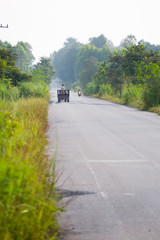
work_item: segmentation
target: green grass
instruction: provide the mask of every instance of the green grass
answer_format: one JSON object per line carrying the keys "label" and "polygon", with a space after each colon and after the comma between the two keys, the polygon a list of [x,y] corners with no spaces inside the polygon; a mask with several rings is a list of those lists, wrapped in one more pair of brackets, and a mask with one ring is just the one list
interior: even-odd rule
{"label": "green grass", "polygon": [[31,97],[39,97],[44,98],[48,100],[49,100],[50,97],[49,92],[48,86],[43,82],[22,82],[19,87],[20,93],[20,97],[30,98]]}
{"label": "green grass", "polygon": [[45,152],[47,141],[45,135],[47,124],[48,101],[43,99],[35,98],[37,99],[31,98],[27,99],[22,99],[15,102],[8,102],[0,101],[0,190],[0,240],[42,240],[46,239],[51,240],[56,239],[57,231],[57,216],[61,210],[58,206],[58,198],[55,193],[54,180],[55,176],[49,172],[51,164],[48,160]]}
{"label": "green grass", "polygon": [[0,84],[0,99],[9,100],[16,100],[18,99],[20,94],[19,89],[18,87],[11,87],[10,85],[10,88],[7,84],[1,83]]}
{"label": "green grass", "polygon": [[160,115],[160,105],[159,105],[155,107],[152,107],[148,110],[151,112],[158,113],[156,114]]}
{"label": "green grass", "polygon": [[110,85],[102,85],[99,92],[96,94],[91,96],[95,96],[95,97],[116,103],[125,105],[140,109],[140,110],[144,110],[144,104],[142,95],[143,91],[143,89],[141,86],[137,86],[133,85],[130,84],[130,87],[125,86],[123,87],[121,97],[120,96],[120,92],[116,93],[114,93],[114,91],[111,87]]}
{"label": "green grass", "polygon": [[123,104],[123,100],[118,97],[114,95],[111,95],[105,94],[101,96],[98,95],[100,94],[95,94],[91,96],[108,101],[115,103]]}
{"label": "green grass", "polygon": [[115,103],[126,105],[127,105],[131,107],[139,109],[139,110],[152,112],[157,114],[160,115],[160,105],[156,106],[157,107],[146,108],[144,103],[138,99],[139,98],[133,100],[129,102],[128,103],[128,104],[125,103],[123,98],[120,98],[114,95],[112,96],[105,94],[100,97],[99,98],[99,94],[93,94],[95,95],[91,95],[94,97],[109,101]]}

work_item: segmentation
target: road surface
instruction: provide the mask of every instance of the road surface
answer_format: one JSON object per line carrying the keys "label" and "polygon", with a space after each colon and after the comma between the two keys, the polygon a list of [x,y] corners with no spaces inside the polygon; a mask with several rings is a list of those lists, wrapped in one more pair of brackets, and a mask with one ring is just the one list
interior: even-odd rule
{"label": "road surface", "polygon": [[60,190],[64,197],[63,202],[71,202],[66,206],[67,212],[63,213],[60,219],[61,232],[61,239],[68,240],[160,240],[160,116],[152,113],[140,111],[132,108],[89,97],[78,97],[76,93],[71,93],[70,103],[61,102],[57,104],[56,90],[52,89],[52,97],[49,109],[49,129],[48,134],[50,145],[49,155],[55,154],[56,168],[57,173],[60,177],[58,183]]}

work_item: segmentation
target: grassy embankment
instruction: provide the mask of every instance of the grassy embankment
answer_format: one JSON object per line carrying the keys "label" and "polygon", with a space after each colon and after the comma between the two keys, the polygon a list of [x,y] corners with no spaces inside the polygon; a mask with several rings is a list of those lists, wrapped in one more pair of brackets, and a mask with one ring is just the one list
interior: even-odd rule
{"label": "grassy embankment", "polygon": [[[57,231],[57,216],[61,210],[58,206],[58,199],[55,192],[54,179],[55,181],[54,170],[52,174],[49,171],[51,164],[46,157],[45,153],[47,142],[45,135],[47,127],[48,101],[48,96],[46,86],[43,90],[39,85],[33,92],[33,87],[31,83],[23,83],[20,88],[14,88],[8,90],[1,86],[0,109],[0,239],[3,240],[52,240],[56,239]],[[22,91],[25,96],[29,95],[31,98],[19,98]],[[37,94],[34,92],[41,92],[41,94]],[[35,98],[36,94],[40,97]]]}
{"label": "grassy embankment", "polygon": [[159,115],[160,115],[160,105],[158,106],[148,108],[147,109],[141,101],[141,103],[136,100],[133,100],[131,103],[130,101],[127,105],[124,101],[124,99],[116,97],[117,96],[110,96],[104,95],[100,97],[98,95],[94,95],[92,96],[97,97],[101,99],[106,100],[111,102],[120,104],[129,106],[135,108],[140,109],[138,110],[146,111],[144,110],[155,113]]}
{"label": "grassy embankment", "polygon": [[114,94],[109,94],[106,92],[102,93],[92,94],[92,96],[98,98],[109,101],[111,102],[120,104],[129,106],[144,111],[144,110],[156,113],[160,115],[160,105],[153,107],[146,106],[146,105],[144,102],[143,89],[141,88],[131,86],[129,89],[125,88],[123,89],[121,97],[120,97],[119,93],[118,95]]}

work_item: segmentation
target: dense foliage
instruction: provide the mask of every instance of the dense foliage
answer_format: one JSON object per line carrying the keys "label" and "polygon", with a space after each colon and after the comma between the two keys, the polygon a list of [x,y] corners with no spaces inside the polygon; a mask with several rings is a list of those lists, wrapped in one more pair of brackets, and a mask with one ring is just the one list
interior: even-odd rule
{"label": "dense foliage", "polygon": [[[98,48],[94,46],[88,45],[84,45],[79,52],[76,59],[75,66],[75,79],[77,82],[79,78],[81,73],[86,67],[87,66],[85,66],[89,59],[93,59],[94,58],[97,62],[101,62],[106,60],[109,58],[107,57],[112,55],[112,51],[111,51],[110,47],[106,46],[101,47],[103,48]],[[91,63],[92,66],[92,61],[90,61]]]}
{"label": "dense foliage", "polygon": [[1,48],[5,49],[10,50],[17,56],[16,61],[16,66],[21,69],[25,72],[30,72],[30,68],[32,67],[32,64],[35,59],[35,58],[32,53],[32,48],[30,44],[26,42],[21,42],[23,41],[18,42],[15,46],[13,46],[9,43],[7,41],[5,42],[0,41],[0,48]]}
{"label": "dense foliage", "polygon": [[20,81],[27,81],[31,80],[31,75],[27,73],[23,73],[20,69],[16,67],[16,63],[17,55],[13,54],[12,49],[9,50],[0,48],[0,78],[2,83],[4,80],[5,79],[10,79],[13,86],[17,86]]}
{"label": "dense foliage", "polygon": [[15,100],[19,98],[20,97],[45,97],[49,100],[49,90],[47,86],[51,81],[54,75],[55,75],[55,71],[50,59],[51,58],[46,58],[42,57],[39,62],[35,65],[34,64],[33,70],[29,73],[25,72],[21,69],[17,67],[16,63],[18,56],[17,54],[13,53],[13,49],[10,44],[9,46],[11,47],[5,48],[7,47],[1,48],[0,49],[0,98],[5,99]]}
{"label": "dense foliage", "polygon": [[[51,54],[51,59],[54,64],[57,71],[57,75],[65,84],[72,83],[68,85],[76,89],[80,87],[86,95],[95,94],[100,97],[104,96],[111,96],[118,99],[125,104],[132,104],[134,101],[138,107],[141,106],[148,108],[160,104],[160,45],[154,45],[142,40],[138,42],[135,36],[129,35],[124,39],[123,39],[118,47],[114,47],[113,43],[102,35],[90,38],[88,44],[81,44],[72,38],[68,39],[63,48],[61,48],[58,52]],[[78,46],[75,52],[75,45]],[[71,53],[74,52],[74,58]]]}
{"label": "dense foliage", "polygon": [[62,48],[57,52],[55,52],[51,54],[51,58],[52,62],[55,67],[56,72],[56,76],[61,79],[65,82],[72,83],[75,81],[75,62],[78,54],[82,46],[76,39],[72,38],[68,38],[66,42],[64,43],[64,47]]}
{"label": "dense foliage", "polygon": [[123,97],[124,103],[129,104],[129,102],[133,101],[141,97],[141,100],[145,106],[145,107],[149,107],[154,106],[160,104],[160,95],[159,91],[160,87],[160,54],[156,51],[150,50],[152,51],[146,51],[145,46],[139,43],[138,45],[132,45],[127,48],[125,48],[121,54],[115,54],[111,56],[108,62],[104,62],[100,64],[99,68],[94,76],[92,80],[96,86],[96,90],[95,93],[98,93],[100,88],[104,87],[108,85],[113,89],[112,94],[115,94],[120,97]]}
{"label": "dense foliage", "polygon": [[[52,62],[55,67],[56,72],[56,76],[61,79],[64,83],[70,86],[83,85],[84,87],[87,83],[89,81],[85,82],[86,76],[88,74],[90,79],[94,73],[93,68],[95,68],[95,62],[100,62],[108,59],[108,55],[112,55],[111,47],[113,46],[112,42],[108,40],[102,35],[98,36],[100,37],[94,38],[90,38],[90,44],[83,44],[79,43],[76,39],[72,38],[68,38],[66,42],[64,43],[64,47],[62,48],[57,52],[52,53],[50,57],[51,57]],[[88,71],[86,65],[86,63],[89,67]],[[89,61],[91,65],[90,67],[89,65]],[[81,84],[81,79],[83,83]]]}
{"label": "dense foliage", "polygon": [[46,83],[47,85],[50,84],[52,80],[54,75],[55,75],[55,71],[53,65],[52,66],[50,58],[45,57],[41,57],[39,62],[35,65],[34,66],[32,73],[32,74],[34,81],[41,81]]}
{"label": "dense foliage", "polygon": [[103,48],[105,46],[110,46],[108,47],[112,48],[114,47],[112,41],[108,40],[103,34],[99,35],[101,36],[89,38],[89,45],[94,46],[97,48]]}

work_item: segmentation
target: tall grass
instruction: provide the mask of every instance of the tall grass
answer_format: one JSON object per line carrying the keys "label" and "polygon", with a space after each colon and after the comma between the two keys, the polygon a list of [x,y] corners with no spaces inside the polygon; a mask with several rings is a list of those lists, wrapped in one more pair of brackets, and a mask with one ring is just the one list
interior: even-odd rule
{"label": "tall grass", "polygon": [[35,97],[40,97],[44,98],[49,99],[50,95],[49,97],[49,90],[47,85],[43,82],[39,82],[41,81],[37,82],[22,82],[19,87],[20,91],[20,97],[26,97],[24,98]]}
{"label": "tall grass", "polygon": [[106,84],[101,84],[99,88],[99,89],[98,93],[100,97],[104,95],[106,95],[110,96],[114,95],[115,89],[114,91],[114,87],[113,89],[110,84],[104,85]]}
{"label": "tall grass", "polygon": [[52,240],[56,239],[57,231],[57,216],[61,210],[58,206],[58,201],[55,193],[54,184],[54,174],[49,174],[50,164],[45,154],[46,141],[45,133],[47,125],[47,115],[48,103],[46,100],[37,98],[37,99],[32,98],[30,99],[22,99],[16,102],[8,102],[0,101],[0,190],[0,240]]}
{"label": "tall grass", "polygon": [[130,86],[129,87],[125,86],[123,87],[122,94],[123,103],[127,105],[133,106],[132,105],[136,107],[141,106],[142,104],[143,89],[141,85],[136,85],[130,84]]}
{"label": "tall grass", "polygon": [[104,85],[106,84],[102,84],[101,86],[100,84],[99,90],[97,94],[93,94],[91,95],[108,101],[127,105],[141,109],[144,107],[143,96],[144,89],[143,89],[141,85],[136,85],[130,84],[130,86],[129,87],[125,85],[123,87],[121,90],[122,94],[120,94],[120,92],[115,90],[110,84]]}
{"label": "tall grass", "polygon": [[10,88],[7,84],[3,83],[0,83],[0,99],[11,100],[15,100],[19,98],[20,93],[18,87],[11,87],[10,85]]}
{"label": "tall grass", "polygon": [[86,85],[85,92],[84,90],[85,95],[92,95],[96,93],[96,89],[97,87],[95,83],[94,82],[90,82]]}

